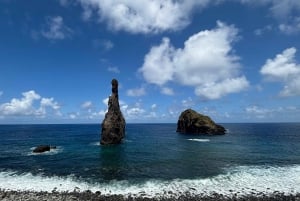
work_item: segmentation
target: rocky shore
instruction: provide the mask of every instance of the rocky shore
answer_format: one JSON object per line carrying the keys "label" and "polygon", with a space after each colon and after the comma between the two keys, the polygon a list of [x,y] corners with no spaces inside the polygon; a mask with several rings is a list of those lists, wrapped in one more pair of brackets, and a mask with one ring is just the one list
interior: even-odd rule
{"label": "rocky shore", "polygon": [[198,195],[194,195],[187,193],[178,197],[169,192],[166,196],[151,198],[144,197],[142,196],[138,197],[132,196],[125,197],[121,195],[102,195],[101,192],[96,192],[94,193],[90,191],[80,192],[74,190],[73,192],[58,192],[54,191],[50,193],[48,192],[41,192],[19,191],[12,191],[0,190],[0,200],[3,201],[21,200],[24,201],[39,201],[43,200],[52,201],[90,201],[138,201],[171,201],[175,200],[182,201],[216,201],[220,200],[225,201],[269,201],[273,200],[284,201],[300,201],[300,193],[293,195],[287,195],[276,191],[272,194],[268,195],[261,193],[254,194],[242,196],[238,196],[233,194],[232,196],[228,196],[216,193],[208,196],[203,194]]}

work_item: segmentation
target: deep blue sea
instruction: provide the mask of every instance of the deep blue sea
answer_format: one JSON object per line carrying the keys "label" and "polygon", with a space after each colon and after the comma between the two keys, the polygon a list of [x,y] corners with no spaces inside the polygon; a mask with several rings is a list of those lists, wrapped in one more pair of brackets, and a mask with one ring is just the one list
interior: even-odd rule
{"label": "deep blue sea", "polygon": [[[233,193],[248,194],[252,192],[259,192],[270,193],[277,191],[289,194],[300,193],[300,123],[269,123],[249,124],[223,124],[228,131],[225,136],[185,135],[176,133],[176,124],[126,124],[126,137],[121,145],[100,146],[100,124],[64,125],[0,125],[0,188],[13,190],[56,191],[90,190],[94,192],[99,190],[103,194],[128,194],[155,196],[163,195],[170,191],[178,195],[188,192],[196,194],[204,193],[209,194],[213,192],[228,194]],[[33,148],[41,144],[49,144],[57,147],[57,149],[41,154],[32,154]]]}

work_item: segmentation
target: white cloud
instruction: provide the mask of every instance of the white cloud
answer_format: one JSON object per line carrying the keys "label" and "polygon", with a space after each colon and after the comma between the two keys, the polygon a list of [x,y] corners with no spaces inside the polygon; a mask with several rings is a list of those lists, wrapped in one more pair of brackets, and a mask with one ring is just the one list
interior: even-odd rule
{"label": "white cloud", "polygon": [[69,5],[70,4],[70,0],[59,0],[59,2],[61,6],[65,6],[65,7]]}
{"label": "white cloud", "polygon": [[296,34],[300,32],[300,17],[295,17],[297,18],[294,18],[292,22],[288,23],[283,23],[279,25],[279,30],[286,34],[290,35],[292,34]]}
{"label": "white cloud", "polygon": [[102,100],[102,103],[107,106],[108,106],[108,104],[109,98],[106,98]]}
{"label": "white cloud", "polygon": [[270,9],[274,15],[276,17],[282,19],[286,18],[292,15],[293,11],[294,12],[300,11],[300,1],[296,0],[280,0],[282,1],[274,0],[270,0],[268,1],[272,3],[272,5]]}
{"label": "white cloud", "polygon": [[61,109],[60,108],[60,107],[58,103],[59,102],[54,101],[54,98],[42,98],[41,102],[40,103],[41,107],[45,108],[46,107],[50,107],[54,109],[55,110]]}
{"label": "white cloud", "polygon": [[133,108],[129,108],[126,110],[126,114],[130,117],[128,118],[133,117],[137,117],[145,112],[145,110],[141,108],[137,107],[131,107]]}
{"label": "white cloud", "polygon": [[250,106],[245,108],[246,113],[250,115],[254,115],[255,117],[260,119],[265,118],[267,117],[265,116],[269,116],[272,112],[271,110],[263,108],[261,108],[257,106]]}
{"label": "white cloud", "polygon": [[158,116],[156,112],[152,111],[150,112],[148,113],[150,114],[145,115],[145,118],[156,119],[157,119]]}
{"label": "white cloud", "polygon": [[75,119],[79,117],[77,116],[80,115],[76,113],[72,113],[70,114],[69,115],[70,120],[71,119]]}
{"label": "white cloud", "polygon": [[151,107],[152,110],[155,110],[157,108],[157,104],[152,104]]}
{"label": "white cloud", "polygon": [[[55,111],[55,115],[57,115],[61,116],[61,114],[59,110],[60,108],[59,104],[55,101],[54,102],[54,98],[44,98],[42,97],[37,93],[33,90],[25,92],[21,93],[23,97],[21,99],[13,98],[10,102],[1,104],[0,107],[0,115],[3,116],[28,116],[41,117],[45,117],[47,114],[47,110],[48,108],[54,111]],[[39,108],[37,101],[40,100],[39,104]]]}
{"label": "white cloud", "polygon": [[299,11],[300,9],[300,2],[297,0],[254,0],[240,0],[240,2],[252,5],[256,5],[261,6],[259,5],[266,6],[270,6],[270,10],[272,14],[275,18],[282,19],[286,18],[291,15],[295,11]]}
{"label": "white cloud", "polygon": [[140,120],[144,118],[145,116],[146,110],[142,108],[142,106],[141,102],[137,102],[133,104],[129,105],[124,102],[125,101],[120,101],[120,108],[125,119],[128,120]]}
{"label": "white cloud", "polygon": [[56,115],[61,116],[61,114],[59,110],[60,108],[60,104],[59,106],[58,102],[54,101],[54,98],[42,98],[40,102],[40,108],[38,109],[36,114],[43,117],[47,114],[47,108],[49,108],[53,110],[54,110]]}
{"label": "white cloud", "polygon": [[109,66],[107,70],[110,72],[118,74],[120,73],[120,71],[118,67],[114,67],[110,66],[110,68]]}
{"label": "white cloud", "polygon": [[300,75],[300,65],[296,63],[295,58],[296,50],[297,52],[296,48],[292,47],[292,48],[285,49],[281,54],[277,54],[275,58],[273,59],[268,59],[265,64],[261,67],[260,73],[265,76],[268,81],[276,81],[281,82],[284,84],[284,88],[280,93],[281,96],[291,96],[300,95],[300,83],[299,79]]}
{"label": "white cloud", "polygon": [[114,46],[113,42],[109,40],[103,40],[102,43],[104,49],[108,51],[109,50],[111,50]]}
{"label": "white cloud", "polygon": [[294,96],[299,96],[300,94],[300,78],[299,80],[300,75],[299,73],[297,78],[293,79],[286,83],[283,90],[281,91],[279,95],[283,97]]}
{"label": "white cloud", "polygon": [[130,96],[136,97],[140,96],[144,96],[146,93],[145,88],[143,87],[139,87],[141,88],[136,88],[127,90],[127,95]]}
{"label": "white cloud", "polygon": [[93,40],[92,43],[95,48],[101,48],[103,50],[107,51],[111,50],[114,46],[114,43],[110,40],[106,39],[95,39],[97,40]]}
{"label": "white cloud", "polygon": [[256,36],[260,36],[267,32],[269,32],[273,30],[273,26],[271,25],[267,25],[262,28],[258,29],[257,28],[254,32],[254,33]]}
{"label": "white cloud", "polygon": [[[254,6],[252,5],[265,6],[269,6],[270,11],[272,16],[279,21],[279,27],[278,25],[279,30],[286,34],[292,34],[299,33],[300,31],[300,19],[299,21],[300,15],[299,16],[300,8],[300,1],[298,0],[245,0],[239,0],[243,3],[250,4],[248,5]],[[267,29],[259,29],[254,32],[259,35],[265,31],[270,31]]]}
{"label": "white cloud", "polygon": [[[141,0],[137,1],[127,0],[77,0],[81,3],[83,10],[83,17],[86,21],[93,16],[93,12],[99,14],[99,21],[107,24],[110,29],[117,31],[123,30],[132,33],[159,33],[165,31],[175,31],[183,29],[190,24],[193,12],[194,10],[200,11],[204,8],[210,5],[218,4],[222,3],[233,2],[233,0],[210,1],[208,0],[188,0],[184,1],[174,0]],[[299,32],[299,23],[295,23],[296,19],[300,17],[299,13],[300,9],[300,1],[296,0],[235,0],[235,1],[245,5],[254,6],[263,6],[269,8],[271,16],[278,20],[280,25],[279,28],[284,33],[290,33],[295,31]],[[256,29],[255,34],[259,35],[270,29]],[[67,0],[60,0],[62,5]]]}
{"label": "white cloud", "polygon": [[5,103],[1,105],[0,106],[0,114],[5,115],[31,115],[35,113],[35,111],[33,107],[33,103],[35,100],[39,100],[41,98],[40,95],[35,92],[35,91],[32,90],[27,92],[22,93],[23,97],[24,98],[19,99],[13,98],[9,103]]}
{"label": "white cloud", "polygon": [[246,78],[244,77],[239,77],[237,78],[227,79],[217,83],[210,83],[200,86],[201,87],[196,87],[195,92],[196,95],[205,97],[209,99],[218,99],[226,95],[227,94],[238,92],[243,90],[248,87],[249,84]]}
{"label": "white cloud", "polygon": [[227,25],[219,21],[217,23],[217,27],[211,30],[205,30],[191,36],[184,44],[184,48],[179,48],[177,49],[172,46],[168,38],[164,38],[159,46],[152,47],[150,51],[145,57],[143,66],[139,70],[142,74],[145,80],[150,83],[162,86],[168,82],[173,81],[183,85],[191,86],[195,87],[195,94],[210,99],[216,99],[230,93],[238,92],[244,89],[249,85],[247,79],[243,76],[239,76],[239,70],[240,66],[239,62],[239,57],[235,55],[231,44],[238,39],[238,30],[232,25]]}
{"label": "white cloud", "polygon": [[[300,109],[299,107],[291,106],[283,106],[285,107],[280,106],[275,108],[268,108],[260,106],[254,105],[253,105],[245,108],[245,111],[249,118],[250,117],[254,117],[260,119],[269,119],[267,120],[274,119],[278,120],[283,119],[286,121],[294,121],[297,120],[293,118],[298,117],[299,117],[299,113]],[[280,117],[282,118],[277,118]]]}
{"label": "white cloud", "polygon": [[151,48],[150,52],[145,56],[144,63],[142,67],[139,70],[143,75],[147,82],[159,85],[162,85],[169,81],[173,80],[174,68],[173,58],[175,55],[175,50],[170,44],[170,42],[168,38],[164,38],[159,46],[155,46]]}
{"label": "white cloud", "polygon": [[90,109],[93,105],[93,103],[91,101],[88,101],[84,102],[81,106],[81,108],[86,109]]}
{"label": "white cloud", "polygon": [[207,0],[194,0],[184,1],[162,0],[141,0],[137,1],[127,0],[79,0],[84,8],[84,12],[87,13],[86,19],[90,18],[93,10],[97,10],[101,21],[105,21],[110,29],[119,31],[122,30],[133,33],[158,33],[164,31],[174,31],[179,30],[187,26],[190,22],[190,15],[193,9],[197,8],[197,9],[205,7],[210,2]]}
{"label": "white cloud", "polygon": [[169,96],[174,95],[174,92],[172,88],[166,87],[162,87],[161,89],[161,93],[167,95],[171,95]]}
{"label": "white cloud", "polygon": [[0,91],[0,98],[2,96],[4,92],[2,91]]}
{"label": "white cloud", "polygon": [[103,118],[105,115],[107,111],[108,110],[104,111],[106,110],[99,110],[101,111],[89,112],[88,117],[88,119],[96,119]]}
{"label": "white cloud", "polygon": [[195,103],[190,96],[189,98],[188,96],[188,99],[185,99],[181,101],[182,103],[183,108],[184,108],[187,109],[185,108],[190,108],[195,105]]}
{"label": "white cloud", "polygon": [[62,40],[70,37],[73,32],[70,28],[65,25],[64,26],[63,18],[60,16],[56,16],[54,17],[49,17],[45,20],[47,20],[47,28],[41,31],[42,36],[48,39],[53,40]]}

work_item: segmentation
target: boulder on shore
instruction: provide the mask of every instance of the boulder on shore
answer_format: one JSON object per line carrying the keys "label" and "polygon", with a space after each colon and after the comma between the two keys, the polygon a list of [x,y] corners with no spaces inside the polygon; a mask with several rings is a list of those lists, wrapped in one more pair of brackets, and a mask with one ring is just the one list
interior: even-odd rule
{"label": "boulder on shore", "polygon": [[33,151],[33,153],[42,153],[48,151],[50,151],[52,149],[56,149],[56,147],[55,146],[45,145],[40,145],[36,147]]}
{"label": "boulder on shore", "polygon": [[102,123],[101,139],[100,143],[103,145],[112,144],[119,144],[125,136],[125,120],[120,109],[119,103],[118,92],[118,82],[115,78],[111,81],[112,87],[112,93],[110,97],[109,95],[108,107],[108,111],[105,115],[105,117]]}
{"label": "boulder on shore", "polygon": [[181,113],[179,117],[177,124],[177,132],[181,133],[194,134],[202,134],[217,135],[221,135],[225,134],[226,131],[224,127],[215,123],[210,117],[201,114],[191,109],[188,109]]}

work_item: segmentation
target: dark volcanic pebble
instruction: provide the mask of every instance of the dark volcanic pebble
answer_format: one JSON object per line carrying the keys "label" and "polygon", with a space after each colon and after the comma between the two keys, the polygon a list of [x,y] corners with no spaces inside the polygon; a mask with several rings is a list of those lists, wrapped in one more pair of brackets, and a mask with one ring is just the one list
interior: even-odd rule
{"label": "dark volcanic pebble", "polygon": [[[233,196],[229,197],[224,195],[215,193],[211,196],[203,195],[192,195],[188,192],[186,195],[182,195],[176,198],[174,197],[157,197],[153,198],[141,197],[133,197],[131,196],[125,197],[121,195],[113,195],[107,196],[103,195],[99,192],[93,193],[91,191],[77,192],[61,192],[63,193],[55,192],[50,193],[48,192],[40,192],[18,191],[10,191],[0,190],[0,201],[12,201],[16,200],[29,201],[41,201],[39,200],[56,201],[60,200],[69,201],[175,201],[220,201],[255,201],[271,201],[275,200],[282,201],[300,201],[300,192],[295,195],[286,195],[279,192],[275,192],[271,195],[259,194],[254,194],[242,196]],[[176,194],[172,194],[172,196]]]}

